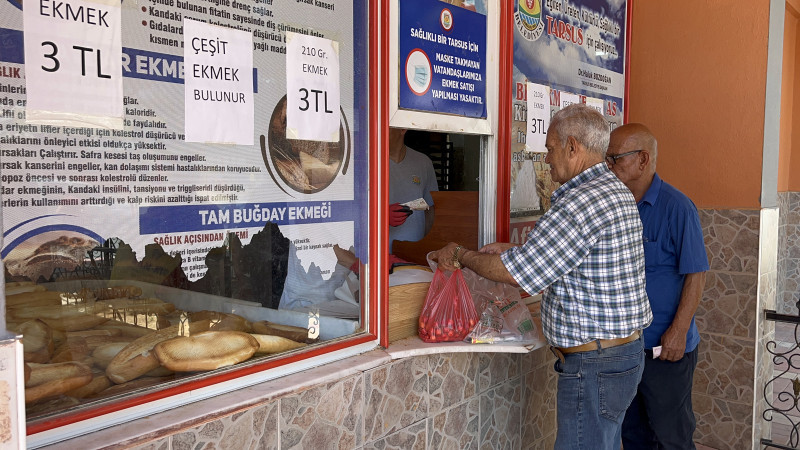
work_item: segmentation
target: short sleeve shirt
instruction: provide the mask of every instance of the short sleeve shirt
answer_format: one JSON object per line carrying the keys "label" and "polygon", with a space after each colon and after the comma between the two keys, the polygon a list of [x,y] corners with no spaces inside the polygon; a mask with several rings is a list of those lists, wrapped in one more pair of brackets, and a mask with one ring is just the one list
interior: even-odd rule
{"label": "short sleeve shirt", "polygon": [[532,294],[543,291],[541,314],[544,334],[550,344],[559,347],[573,347],[593,340],[625,337],[649,324],[652,317],[645,287],[645,272],[641,223],[634,198],[630,191],[608,168],[605,163],[599,163],[585,170],[558,188],[551,197],[551,208],[544,214],[530,233],[525,244],[508,250],[500,255],[505,267],[524,290]]}
{"label": "short sleeve shirt", "polygon": [[[390,169],[389,178],[390,182],[389,203],[403,203],[423,197],[429,205],[433,205],[432,191],[438,191],[438,185],[432,162],[428,156],[412,149],[406,147],[406,155],[400,163],[389,160]],[[414,211],[403,224],[397,227],[390,227],[389,235],[391,248],[391,244],[394,240],[417,241],[425,237],[425,211]]]}
{"label": "short sleeve shirt", "polygon": [[[686,274],[708,271],[709,265],[701,225],[696,207],[688,197],[655,174],[652,184],[637,205],[643,225],[643,242],[646,266],[647,291],[654,317],[650,326],[644,330],[645,349],[660,345],[661,336],[672,323],[680,301]],[[699,342],[699,334],[693,316],[687,336],[686,352],[693,351]]]}

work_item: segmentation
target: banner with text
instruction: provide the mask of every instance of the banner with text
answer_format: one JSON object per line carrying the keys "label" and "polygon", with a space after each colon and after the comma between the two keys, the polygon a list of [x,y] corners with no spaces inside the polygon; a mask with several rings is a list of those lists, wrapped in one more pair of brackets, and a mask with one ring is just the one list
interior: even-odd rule
{"label": "banner with text", "polygon": [[486,45],[487,19],[485,15],[471,10],[428,0],[402,0],[399,5],[399,107],[418,111],[453,114],[475,118],[486,118]]}
{"label": "banner with text", "polygon": [[[318,246],[296,254],[303,258],[301,267],[333,267],[337,261],[332,246],[349,249],[366,240],[368,168],[367,135],[367,46],[366,2],[294,1],[289,3],[258,0],[250,2],[165,0],[138,2],[102,0],[26,1],[0,0],[0,148],[4,242],[2,256],[13,276],[50,279],[53,263],[40,264],[43,249],[59,248],[68,271],[85,264],[87,252],[112,238],[123,240],[142,260],[146,244],[159,244],[167,254],[197,260],[209,249],[225,245],[230,232],[245,245],[267,226],[302,242],[301,233]],[[291,34],[335,44],[335,61],[322,64],[334,77],[336,104],[329,94],[327,108],[336,112],[322,134],[313,129],[322,123],[307,120],[295,125],[297,134],[287,134],[287,92],[287,36]],[[76,118],[120,115],[120,129],[110,129],[96,123],[29,122],[32,107],[55,111],[62,104]],[[203,262],[182,267],[191,282],[202,278],[207,269]],[[64,80],[44,77],[59,61]],[[75,84],[66,77],[81,77],[82,67],[89,84]],[[48,12],[31,23],[28,14]],[[367,248],[354,249],[363,260]],[[80,25],[80,32],[65,28]]]}
{"label": "banner with text", "polygon": [[[511,140],[511,221],[532,222],[550,208],[550,197],[559,184],[552,181],[548,165],[544,162],[545,150],[541,145],[539,97],[541,93],[540,85],[548,88],[547,113],[550,117],[560,109],[574,103],[583,103],[600,111],[606,118],[610,129],[622,124],[624,104],[627,0],[514,0],[514,53]],[[527,139],[536,139],[535,144],[528,143]]]}

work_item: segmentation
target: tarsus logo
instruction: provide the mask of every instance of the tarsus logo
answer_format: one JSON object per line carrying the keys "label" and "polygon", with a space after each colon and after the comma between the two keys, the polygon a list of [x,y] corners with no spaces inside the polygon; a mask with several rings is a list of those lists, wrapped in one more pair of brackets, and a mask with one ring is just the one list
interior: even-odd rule
{"label": "tarsus logo", "polygon": [[538,39],[543,33],[544,29],[544,22],[542,19],[542,9],[541,0],[518,0],[516,4],[515,12],[514,16],[516,25],[521,34],[525,39],[533,41]]}

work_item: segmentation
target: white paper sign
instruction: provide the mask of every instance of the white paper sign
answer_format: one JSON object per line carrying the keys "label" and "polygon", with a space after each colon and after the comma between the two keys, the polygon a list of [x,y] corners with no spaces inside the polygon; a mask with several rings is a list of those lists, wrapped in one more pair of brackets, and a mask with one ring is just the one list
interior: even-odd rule
{"label": "white paper sign", "polygon": [[525,150],[531,152],[546,152],[545,144],[547,131],[550,121],[550,90],[549,86],[531,83],[527,83],[527,124],[526,143]]}
{"label": "white paper sign", "polygon": [[604,103],[602,99],[594,98],[590,97],[586,97],[586,105],[596,110],[601,114],[604,114]]}
{"label": "white paper sign", "polygon": [[560,96],[561,108],[562,109],[572,104],[581,103],[579,94],[565,92],[561,92]]}
{"label": "white paper sign", "polygon": [[184,18],[185,124],[185,141],[190,142],[219,143],[245,145],[254,145],[254,121],[252,36],[249,32],[212,25]]}
{"label": "white paper sign", "polygon": [[27,108],[26,117],[28,121],[49,122],[72,126],[88,127],[123,128],[123,110],[121,32],[121,9],[119,0],[81,0],[43,1],[37,2],[27,2],[23,10],[24,30],[24,48],[26,67]]}
{"label": "white paper sign", "polygon": [[331,142],[339,142],[340,116],[339,54],[339,42],[307,35],[287,32],[286,74],[287,78],[287,118],[286,137],[292,139],[312,140]]}

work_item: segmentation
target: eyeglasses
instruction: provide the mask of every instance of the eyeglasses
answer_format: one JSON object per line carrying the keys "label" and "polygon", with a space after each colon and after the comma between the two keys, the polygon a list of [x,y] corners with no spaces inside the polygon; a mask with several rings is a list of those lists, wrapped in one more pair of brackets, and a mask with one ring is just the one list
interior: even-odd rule
{"label": "eyeglasses", "polygon": [[605,161],[606,161],[609,167],[615,165],[619,159],[625,157],[629,155],[635,154],[643,151],[643,149],[638,149],[640,150],[635,150],[616,155],[608,155],[605,157]]}

